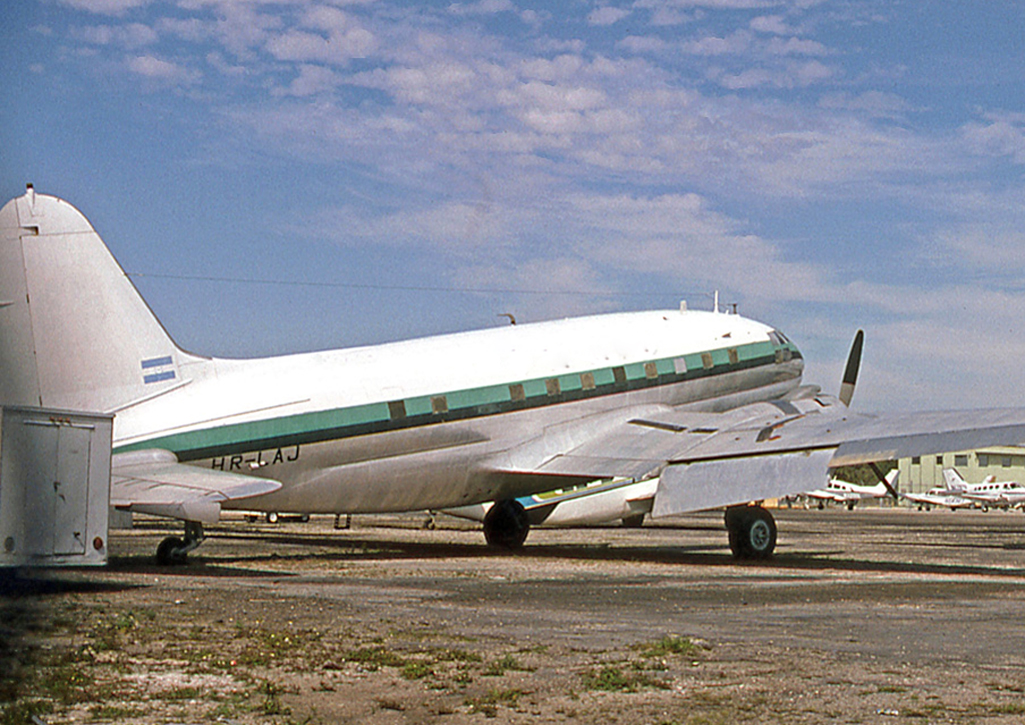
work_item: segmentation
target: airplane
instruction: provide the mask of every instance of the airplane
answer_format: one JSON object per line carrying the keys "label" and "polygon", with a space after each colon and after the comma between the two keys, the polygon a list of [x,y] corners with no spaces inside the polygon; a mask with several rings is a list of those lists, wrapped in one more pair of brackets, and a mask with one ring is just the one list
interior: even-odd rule
{"label": "airplane", "polygon": [[756,502],[812,490],[830,468],[1025,441],[1025,409],[870,415],[850,411],[864,336],[857,331],[837,398],[802,382],[804,360],[798,347],[778,329],[729,311],[678,309],[615,313],[500,327],[370,346],[251,359],[214,358],[187,352],[172,340],[84,215],[68,202],[28,187],[0,210],[0,404],[113,414],[110,500],[112,507],[182,520],[184,537],[168,536],[157,547],[158,564],[183,564],[223,509],[348,514],[436,510],[494,501],[482,525],[489,545],[514,549],[524,544],[531,522],[518,497],[601,479],[659,477],[650,515],[656,518],[691,511],[724,509],[730,549],[740,559],[768,559],[776,548],[777,526],[771,513]]}
{"label": "airplane", "polygon": [[1022,506],[1025,502],[1025,486],[1013,481],[999,482],[994,475],[987,476],[982,483],[974,484],[968,484],[955,468],[947,468],[942,471],[948,492],[978,503],[985,508],[992,507],[1008,508]]}
{"label": "airplane", "polygon": [[803,495],[819,501],[819,508],[822,508],[826,501],[832,501],[844,504],[849,510],[853,510],[859,501],[885,497],[893,490],[899,475],[899,469],[894,469],[885,477],[885,481],[881,481],[872,486],[859,485],[836,478],[829,479],[826,487],[807,492]]}
{"label": "airplane", "polygon": [[918,505],[919,509],[927,509],[933,506],[942,506],[952,510],[960,508],[974,507],[974,502],[943,487],[934,487],[923,493],[900,493],[901,497]]}
{"label": "airplane", "polygon": [[[583,485],[534,494],[516,499],[524,508],[532,526],[574,527],[601,524],[621,520],[624,526],[637,527],[642,525],[645,515],[650,513],[658,482],[657,477],[639,481],[631,479],[615,479],[608,481],[594,481]],[[483,522],[494,501],[482,504],[443,510],[442,513],[479,522]]]}

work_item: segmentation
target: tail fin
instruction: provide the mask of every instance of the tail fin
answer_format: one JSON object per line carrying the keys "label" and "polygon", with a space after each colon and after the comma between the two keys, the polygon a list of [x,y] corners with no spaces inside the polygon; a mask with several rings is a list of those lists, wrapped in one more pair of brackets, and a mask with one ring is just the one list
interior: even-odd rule
{"label": "tail fin", "polygon": [[947,490],[954,491],[965,490],[966,482],[956,469],[950,468],[945,468],[942,472]]}
{"label": "tail fin", "polygon": [[0,212],[0,403],[110,412],[181,384],[180,365],[192,358],[175,345],[85,217],[69,203],[52,196],[37,195],[30,185],[25,195],[7,203]]}

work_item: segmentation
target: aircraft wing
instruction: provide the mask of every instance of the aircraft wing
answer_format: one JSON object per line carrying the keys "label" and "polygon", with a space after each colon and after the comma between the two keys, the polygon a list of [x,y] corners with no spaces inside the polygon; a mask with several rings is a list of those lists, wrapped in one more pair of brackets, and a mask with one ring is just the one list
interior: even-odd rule
{"label": "aircraft wing", "polygon": [[258,496],[281,488],[281,483],[267,479],[216,470],[203,469],[179,463],[175,454],[165,450],[152,449],[113,455],[111,473],[111,505],[120,509],[212,524],[219,519],[221,501]]}
{"label": "aircraft wing", "polygon": [[[1007,409],[887,415],[855,414],[834,398],[819,396],[797,400],[753,404],[722,413],[698,413],[669,408],[639,409],[636,415],[612,425],[590,424],[598,433],[589,437],[553,430],[547,456],[529,472],[535,475],[597,478],[619,476],[638,478],[660,474],[652,514],[656,517],[796,494],[818,488],[829,468],[996,445],[1015,445],[1025,442],[1025,409]],[[574,443],[556,451],[560,439]]]}

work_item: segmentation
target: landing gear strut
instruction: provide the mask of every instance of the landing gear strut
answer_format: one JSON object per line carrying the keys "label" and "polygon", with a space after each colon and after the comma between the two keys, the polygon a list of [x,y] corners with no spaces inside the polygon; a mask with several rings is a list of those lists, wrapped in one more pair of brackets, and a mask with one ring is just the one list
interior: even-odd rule
{"label": "landing gear strut", "polygon": [[483,527],[485,538],[489,545],[509,549],[517,549],[523,544],[529,532],[530,526],[529,516],[522,504],[515,500],[503,500],[495,502],[484,518]]}
{"label": "landing gear strut", "polygon": [[730,547],[735,558],[740,559],[766,559],[772,556],[776,544],[777,530],[772,514],[760,506],[734,506],[726,509],[725,522],[728,533]]}
{"label": "landing gear strut", "polygon": [[199,546],[205,538],[202,525],[199,521],[185,521],[185,527],[184,540],[177,537],[168,537],[161,541],[156,552],[156,563],[161,566],[176,565],[182,565],[187,563],[187,554]]}

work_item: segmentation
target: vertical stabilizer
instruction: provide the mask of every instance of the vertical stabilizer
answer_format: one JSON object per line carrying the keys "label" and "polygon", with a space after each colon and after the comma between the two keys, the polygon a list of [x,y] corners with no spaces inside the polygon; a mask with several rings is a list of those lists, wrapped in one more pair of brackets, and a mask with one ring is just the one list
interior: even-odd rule
{"label": "vertical stabilizer", "polygon": [[69,203],[52,196],[36,194],[30,185],[26,194],[7,203],[0,212],[0,404],[45,406],[78,410],[111,411],[182,384],[181,365],[191,358],[177,348],[85,217]]}

